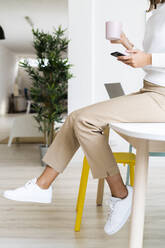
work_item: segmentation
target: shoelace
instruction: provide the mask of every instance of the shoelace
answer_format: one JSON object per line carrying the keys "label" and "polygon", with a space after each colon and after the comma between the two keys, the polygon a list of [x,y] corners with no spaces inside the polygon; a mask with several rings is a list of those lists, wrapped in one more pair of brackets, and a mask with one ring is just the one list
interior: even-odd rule
{"label": "shoelace", "polygon": [[30,180],[25,184],[25,188],[28,189],[30,189],[28,188],[35,184],[36,181],[35,178]]}
{"label": "shoelace", "polygon": [[110,200],[107,200],[106,205],[108,206],[107,217],[107,221],[109,219],[110,221],[113,214],[115,207],[116,203],[120,200],[113,201],[112,199],[108,199]]}

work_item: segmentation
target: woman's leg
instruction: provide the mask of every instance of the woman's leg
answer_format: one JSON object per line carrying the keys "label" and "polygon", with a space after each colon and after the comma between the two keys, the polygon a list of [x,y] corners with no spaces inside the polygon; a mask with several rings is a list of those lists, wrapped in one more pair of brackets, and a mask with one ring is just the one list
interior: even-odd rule
{"label": "woman's leg", "polygon": [[[77,117],[81,114],[82,111],[86,110],[90,107],[89,106],[82,108],[72,112],[67,118],[65,122],[56,136],[52,144],[49,148],[47,153],[43,159],[43,160],[47,165],[44,171],[41,175],[37,180],[37,183],[40,188],[44,189],[48,189],[49,187],[56,178],[65,168],[79,147],[80,145],[76,135],[75,132],[74,128]],[[109,187],[111,184],[111,192],[113,196],[124,198],[127,194],[127,190],[124,184],[118,169],[115,161],[113,161],[115,167],[116,175],[115,177],[111,177],[111,176],[106,178],[108,183],[109,183]]]}
{"label": "woman's leg", "polygon": [[[115,98],[111,100],[98,103],[91,105],[73,112],[69,116],[71,115],[72,123],[72,129],[75,134],[70,136],[71,144],[75,143],[71,140],[76,137],[77,143],[81,145],[91,167],[92,172],[95,179],[105,177],[111,190],[113,196],[122,196],[126,195],[126,191],[120,175],[110,147],[109,146],[103,134],[103,129],[108,123],[113,122],[165,122],[164,107],[165,105],[164,96],[159,94],[163,89],[151,84],[148,84],[139,91],[125,96]],[[63,154],[69,149],[65,146],[63,151],[58,152],[58,144],[62,143],[66,139],[62,136],[59,141],[55,139],[54,143],[48,153],[45,160],[47,161],[49,165],[53,164],[53,160],[55,163],[57,154]],[[66,137],[66,128],[61,130]],[[68,160],[72,157],[73,153],[69,152],[71,156]],[[56,177],[58,169],[56,171],[54,176]],[[65,161],[63,169],[67,163]],[[48,183],[52,183],[51,179]],[[161,102],[162,107],[159,106]]]}
{"label": "woman's leg", "polygon": [[[109,186],[112,196],[120,198],[124,198],[126,197],[128,193],[127,189],[124,184],[121,176],[120,173],[115,174],[117,175],[112,176],[108,176],[106,179],[107,182]],[[45,169],[42,174],[41,174],[37,180],[37,184],[40,188],[44,189],[48,189],[52,183],[60,173],[56,171],[51,167],[47,165]]]}
{"label": "woman's leg", "polygon": [[48,165],[47,165],[45,169],[41,175],[37,178],[37,182],[36,182],[39,187],[43,189],[48,189],[52,183],[60,173],[58,172],[54,169]]}
{"label": "woman's leg", "polygon": [[[48,187],[57,176],[61,172],[64,170],[73,155],[80,145],[84,151],[90,165],[94,178],[106,178],[108,184],[111,189],[112,195],[117,196],[122,196],[126,195],[126,191],[110,147],[104,135],[104,127],[106,127],[108,123],[113,122],[164,122],[165,120],[164,109],[160,107],[160,101],[164,107],[165,105],[164,96],[153,92],[160,88],[156,87],[156,90],[149,86],[146,86],[143,90],[125,96],[119,97],[106,101],[94,104],[72,112],[68,117],[48,151],[43,160],[45,162],[53,168],[48,167],[39,179],[38,182],[41,187]],[[41,185],[45,182],[45,186]]]}
{"label": "woman's leg", "polygon": [[[106,178],[110,187],[111,187],[113,195],[117,196],[119,191],[125,191],[122,186],[123,184],[120,177],[118,168],[111,149],[104,134],[104,129],[111,122],[165,122],[165,95],[160,94],[160,92],[156,93],[155,88],[151,87],[147,85],[146,89],[129,95],[119,97],[106,101],[94,104],[72,112],[67,118],[47,152],[43,159],[43,160],[48,166],[42,176],[38,179],[38,183],[40,184],[49,186],[59,173],[62,173],[81,144],[81,146],[88,161],[94,178]],[[163,89],[156,86],[156,90],[160,91]],[[112,177],[118,174],[117,179]],[[46,183],[42,182],[43,179]]]}
{"label": "woman's leg", "polygon": [[[67,154],[68,154],[64,159],[64,155],[61,157],[66,161],[63,161],[64,165],[64,166],[68,164],[68,162],[73,156],[75,152],[79,147],[79,143],[75,135],[74,128],[74,122],[76,121],[76,117],[80,114],[82,110],[88,109],[89,105],[87,107],[79,109],[71,113],[67,118],[65,122],[61,128],[58,134],[54,140],[50,148],[49,147],[49,151],[43,159],[43,161],[48,163],[48,164],[43,172],[39,177],[37,180],[37,184],[40,188],[44,189],[48,189],[52,183],[60,173],[61,169],[54,164],[59,165],[59,163],[55,162],[58,158],[56,155],[61,154],[59,148],[58,144],[64,140],[64,141],[68,141],[68,144],[65,143],[66,144],[61,144],[61,148],[62,146],[65,151],[65,148],[68,152],[67,144],[68,145],[69,143],[71,148]],[[127,190],[123,182],[122,178],[118,169],[116,171],[116,175],[106,177],[106,180],[110,188],[111,193],[113,196],[123,198],[127,196]],[[50,151],[56,159],[52,161],[50,161]],[[116,169],[117,165],[115,161],[113,161]],[[51,167],[50,164],[54,165],[55,168]],[[47,161],[49,160],[50,162]]]}
{"label": "woman's leg", "polygon": [[124,183],[120,173],[115,174],[117,175],[109,176],[105,178],[107,182],[112,196],[115,197],[123,199],[123,198],[127,197],[128,193],[128,191]]}

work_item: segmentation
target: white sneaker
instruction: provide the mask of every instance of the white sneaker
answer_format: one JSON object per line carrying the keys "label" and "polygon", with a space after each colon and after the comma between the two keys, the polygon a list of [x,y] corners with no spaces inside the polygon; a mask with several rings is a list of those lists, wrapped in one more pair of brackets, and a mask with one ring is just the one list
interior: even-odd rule
{"label": "white sneaker", "polygon": [[28,202],[47,203],[51,203],[52,197],[52,189],[51,185],[48,189],[42,189],[36,184],[37,178],[34,178],[26,183],[25,186],[18,188],[14,190],[8,190],[3,193],[3,196],[8,199],[18,201]]}
{"label": "white sneaker", "polygon": [[104,227],[104,231],[109,235],[111,235],[119,231],[127,221],[131,213],[132,201],[133,192],[133,188],[130,186],[126,186],[128,191],[128,193],[127,197],[123,199],[114,197],[110,197],[109,204],[109,210],[108,214],[107,221]]}

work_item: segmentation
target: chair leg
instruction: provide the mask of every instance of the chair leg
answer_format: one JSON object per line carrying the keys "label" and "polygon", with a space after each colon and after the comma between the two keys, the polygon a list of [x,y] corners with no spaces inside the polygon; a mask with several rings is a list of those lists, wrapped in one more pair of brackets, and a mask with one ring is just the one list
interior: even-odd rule
{"label": "chair leg", "polygon": [[131,165],[127,164],[127,170],[126,181],[126,185],[129,185],[130,173],[130,166]]}
{"label": "chair leg", "polygon": [[135,164],[133,163],[131,164],[130,165],[130,184],[133,188],[134,184],[134,176]]}
{"label": "chair leg", "polygon": [[12,145],[13,137],[11,136],[10,135],[8,143],[8,147],[10,147]]}
{"label": "chair leg", "polygon": [[[130,166],[128,163],[127,167],[127,171],[126,180],[126,185],[129,185],[130,181]],[[129,152],[132,153],[132,146],[133,145],[129,144]]]}
{"label": "chair leg", "polygon": [[82,186],[83,188],[85,178],[87,173],[89,173],[89,167],[88,162],[85,156],[84,157],[83,162],[83,166],[81,176],[79,188],[79,192],[78,194],[76,207],[76,211],[78,211],[80,199],[82,192]]}
{"label": "chair leg", "polygon": [[103,199],[104,187],[104,177],[103,179],[99,179],[98,181],[97,196],[96,202],[97,206],[102,206]]}
{"label": "chair leg", "polygon": [[80,196],[82,192],[82,185],[84,181],[84,175],[86,174],[82,172],[84,171],[86,167],[85,168],[86,159],[85,155],[83,161],[83,166],[81,176],[79,188],[78,197],[77,198],[76,211],[78,211],[80,199]]}
{"label": "chair leg", "polygon": [[132,153],[132,145],[130,143],[129,148],[129,152]]}
{"label": "chair leg", "polygon": [[80,228],[83,211],[85,198],[85,197],[87,185],[88,178],[89,172],[89,167],[88,162],[85,156],[84,160],[82,172],[82,174],[81,178],[82,182],[80,182],[79,195],[78,194],[77,208],[77,212],[75,226],[75,232],[80,231]]}

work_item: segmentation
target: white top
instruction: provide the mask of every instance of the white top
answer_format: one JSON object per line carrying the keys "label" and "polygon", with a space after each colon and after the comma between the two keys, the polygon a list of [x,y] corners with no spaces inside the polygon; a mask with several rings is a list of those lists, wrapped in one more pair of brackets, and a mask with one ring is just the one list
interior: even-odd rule
{"label": "white top", "polygon": [[149,140],[165,141],[165,123],[110,123],[110,127],[114,130],[118,132],[127,136],[132,137]]}
{"label": "white top", "polygon": [[165,86],[165,3],[163,3],[157,5],[157,9],[152,10],[152,14],[148,20],[146,24],[145,35],[144,34],[143,46],[144,52],[151,53],[152,55],[152,65],[148,65],[143,67],[142,69],[146,72],[144,79],[152,83],[154,83],[160,85]]}

